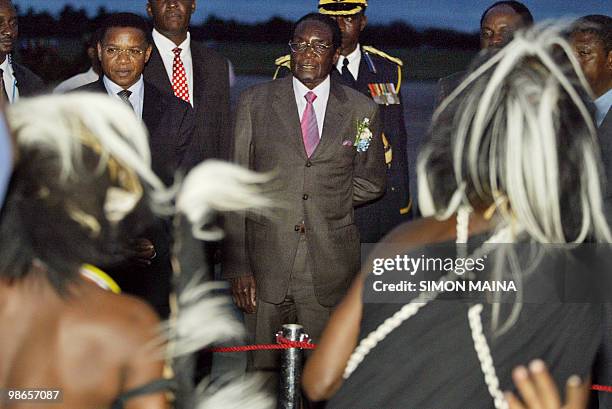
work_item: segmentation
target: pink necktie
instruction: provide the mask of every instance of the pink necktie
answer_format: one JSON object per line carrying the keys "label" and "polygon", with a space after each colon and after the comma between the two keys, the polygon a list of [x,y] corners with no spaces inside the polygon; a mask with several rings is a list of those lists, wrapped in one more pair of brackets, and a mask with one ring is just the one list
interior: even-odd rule
{"label": "pink necktie", "polygon": [[175,56],[173,61],[172,76],[172,85],[175,96],[187,102],[190,102],[189,88],[187,80],[186,71],[180,56],[182,49],[176,46],[173,50]]}
{"label": "pink necktie", "polygon": [[308,158],[312,155],[320,140],[317,120],[313,105],[313,103],[317,97],[311,90],[303,97],[307,100],[307,105],[304,111],[301,122],[301,129],[305,148]]}

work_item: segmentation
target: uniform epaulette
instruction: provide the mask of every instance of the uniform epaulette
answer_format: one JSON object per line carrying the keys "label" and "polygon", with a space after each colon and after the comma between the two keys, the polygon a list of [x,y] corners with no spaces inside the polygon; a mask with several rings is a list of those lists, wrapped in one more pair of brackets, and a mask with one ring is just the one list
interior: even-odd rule
{"label": "uniform epaulette", "polygon": [[369,53],[371,53],[377,55],[386,59],[400,66],[403,66],[403,63],[401,59],[394,57],[390,56],[390,55],[371,46],[362,46],[363,50]]}
{"label": "uniform epaulette", "polygon": [[290,54],[287,54],[276,59],[275,61],[275,65],[278,66],[283,66],[289,68],[290,68],[290,64],[291,56]]}
{"label": "uniform epaulette", "polygon": [[275,62],[276,69],[273,75],[274,80],[278,78],[279,74],[283,68],[290,69],[291,54],[287,54],[276,59]]}

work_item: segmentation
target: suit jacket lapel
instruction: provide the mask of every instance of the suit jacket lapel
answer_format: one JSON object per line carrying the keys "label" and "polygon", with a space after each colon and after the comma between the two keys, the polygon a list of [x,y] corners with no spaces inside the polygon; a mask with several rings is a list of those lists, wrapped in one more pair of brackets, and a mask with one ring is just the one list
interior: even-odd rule
{"label": "suit jacket lapel", "polygon": [[157,47],[153,44],[153,50],[149,61],[146,66],[145,75],[148,81],[157,85],[163,91],[168,93],[173,94],[172,85],[168,77],[168,75],[162,60],[161,56]]}
{"label": "suit jacket lapel", "polygon": [[206,83],[206,78],[212,78],[208,71],[209,68],[205,61],[202,50],[198,44],[192,42],[191,45],[192,63],[193,71],[193,99],[194,97],[193,105],[196,110],[201,104],[204,106],[210,106],[212,86]]}
{"label": "suit jacket lapel", "polygon": [[274,97],[273,108],[274,112],[279,119],[280,124],[283,128],[282,132],[287,135],[288,140],[300,154],[306,159],[306,154],[303,142],[301,131],[299,116],[297,109],[293,87],[293,77],[290,75],[281,79],[277,80],[278,84]]}
{"label": "suit jacket lapel", "polygon": [[[104,76],[102,74],[99,79],[99,80],[94,83],[96,88],[96,91],[102,92],[106,94],[108,94],[108,92],[104,84],[103,80]],[[92,86],[93,88],[93,85]]]}
{"label": "suit jacket lapel", "polygon": [[[17,63],[12,63],[13,74],[15,81],[15,85],[19,91],[21,96],[27,95],[29,90],[28,89],[28,85],[25,79],[25,74],[21,67]],[[7,93],[12,89],[12,84],[5,84],[6,89],[8,90]]]}
{"label": "suit jacket lapel", "polygon": [[156,133],[155,130],[157,129],[164,112],[165,106],[163,99],[155,87],[147,82],[145,82],[144,89],[143,108],[142,119],[146,126],[150,134],[150,138],[154,138]]}
{"label": "suit jacket lapel", "polygon": [[312,156],[316,155],[327,148],[327,147],[336,143],[340,144],[343,141],[338,141],[342,137],[341,132],[344,125],[344,118],[346,114],[347,107],[344,105],[347,103],[348,99],[340,84],[332,77],[330,87],[330,93],[327,105],[321,138],[320,142]]}
{"label": "suit jacket lapel", "polygon": [[612,109],[609,109],[609,110],[599,128],[599,133],[601,134],[605,134],[609,137],[611,136],[612,128]]}

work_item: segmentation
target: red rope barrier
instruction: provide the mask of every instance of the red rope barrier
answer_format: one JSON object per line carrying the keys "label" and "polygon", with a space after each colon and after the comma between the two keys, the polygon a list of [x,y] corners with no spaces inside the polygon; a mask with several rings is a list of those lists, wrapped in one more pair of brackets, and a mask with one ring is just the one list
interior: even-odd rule
{"label": "red rope barrier", "polygon": [[611,393],[612,393],[612,386],[594,384],[594,385],[591,386],[591,390],[600,391]]}
{"label": "red rope barrier", "polygon": [[[304,342],[294,341],[285,338],[280,335],[276,336],[277,344],[263,344],[239,346],[227,347],[218,347],[210,348],[210,352],[241,352],[259,350],[272,350],[296,348],[305,349],[314,349],[318,346],[312,343],[308,340]],[[594,384],[591,386],[591,390],[612,393],[612,386]]]}
{"label": "red rope barrier", "polygon": [[263,344],[239,346],[227,347],[218,347],[210,348],[210,352],[241,352],[259,350],[266,350],[289,349],[293,348],[308,349],[315,349],[317,345],[312,343],[308,340],[303,342],[289,340],[280,335],[276,336],[277,344]]}

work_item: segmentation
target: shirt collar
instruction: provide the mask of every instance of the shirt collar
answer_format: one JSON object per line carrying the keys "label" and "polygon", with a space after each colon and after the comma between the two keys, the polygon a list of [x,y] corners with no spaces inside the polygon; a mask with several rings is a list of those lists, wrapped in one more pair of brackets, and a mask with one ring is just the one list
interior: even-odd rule
{"label": "shirt collar", "polygon": [[154,28],[152,34],[155,44],[158,48],[160,52],[168,53],[173,54],[173,50],[177,47],[182,49],[182,53],[188,51],[190,48],[190,32],[187,32],[187,36],[185,40],[178,46],[164,35],[160,33]]}
{"label": "shirt collar", "polygon": [[357,60],[361,55],[361,51],[360,46],[361,45],[357,44],[356,48],[348,55],[344,58],[348,59],[349,63],[352,63]]}
{"label": "shirt collar", "polygon": [[303,98],[310,90],[318,97],[325,96],[329,94],[330,88],[330,76],[328,75],[321,83],[312,90],[307,87],[300,81],[295,77],[293,77],[293,87],[295,93]]}
{"label": "shirt collar", "polygon": [[345,60],[348,61],[348,68],[352,75],[356,80],[359,73],[359,68],[362,56],[361,51],[359,43],[356,48],[347,56],[341,56],[338,60],[336,67],[339,72],[342,73],[343,66]]}
{"label": "shirt collar", "polygon": [[[115,83],[111,80],[104,74],[103,81],[105,86],[108,92],[115,96],[124,89]],[[144,87],[144,83],[142,73],[137,82],[127,89],[135,95],[141,95],[143,91]]]}
{"label": "shirt collar", "polygon": [[600,127],[612,105],[612,88],[594,101],[596,108],[596,117],[597,125]]}
{"label": "shirt collar", "polygon": [[9,56],[7,55],[4,60],[0,65],[0,67],[3,71],[5,73],[12,75],[13,71],[11,64],[9,62]]}

